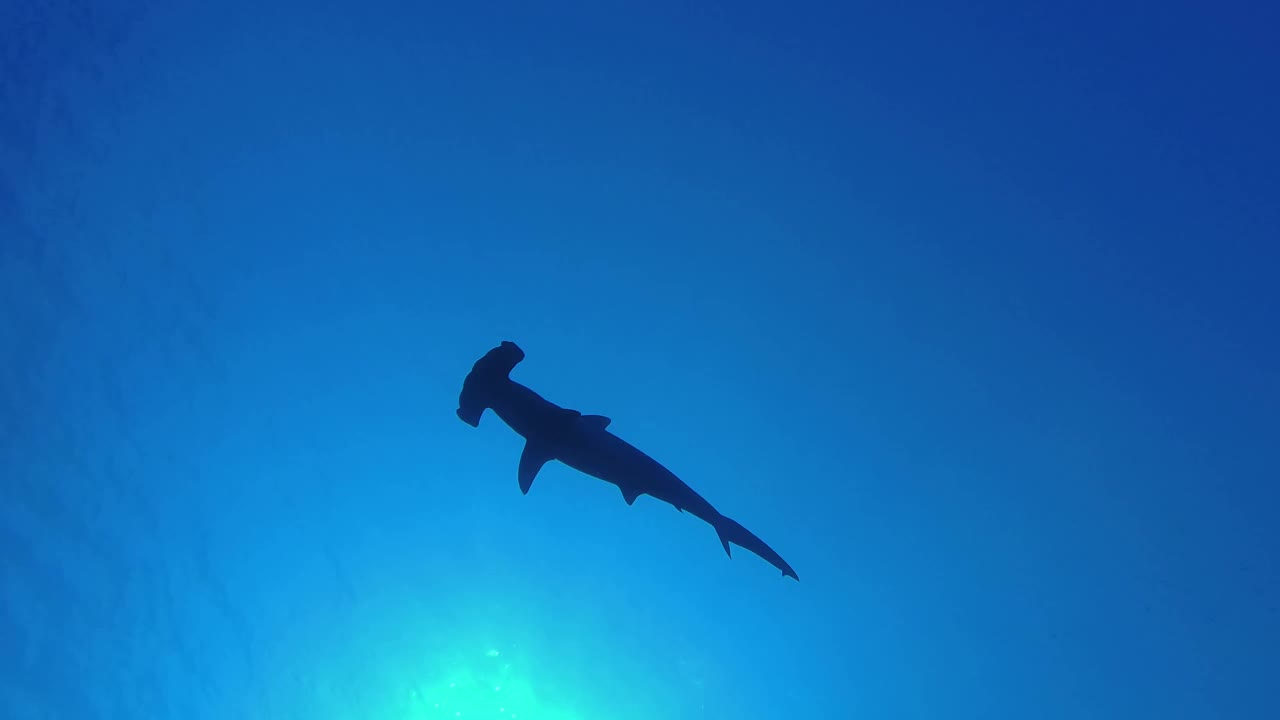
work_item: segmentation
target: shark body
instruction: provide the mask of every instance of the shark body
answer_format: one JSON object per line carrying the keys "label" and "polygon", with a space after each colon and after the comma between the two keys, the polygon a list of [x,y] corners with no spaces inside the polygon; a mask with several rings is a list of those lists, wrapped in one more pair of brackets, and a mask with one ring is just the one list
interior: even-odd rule
{"label": "shark body", "polygon": [[726,553],[731,557],[730,544],[737,545],[756,554],[781,571],[783,575],[798,580],[798,575],[778,553],[739,523],[721,514],[705,499],[659,462],[609,431],[610,419],[599,415],[587,415],[555,404],[509,377],[510,372],[526,355],[515,343],[505,341],[477,361],[466,378],[459,399],[458,418],[476,428],[484,411],[490,410],[527,441],[519,462],[518,481],[522,493],[528,493],[539,470],[548,462],[555,460],[581,472],[617,486],[627,504],[631,506],[640,495],[649,495],[703,520],[714,528]]}

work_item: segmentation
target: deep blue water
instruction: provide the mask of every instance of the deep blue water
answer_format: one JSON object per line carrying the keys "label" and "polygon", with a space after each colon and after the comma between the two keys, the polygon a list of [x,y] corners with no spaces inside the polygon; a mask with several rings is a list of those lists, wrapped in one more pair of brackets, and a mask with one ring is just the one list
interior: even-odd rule
{"label": "deep blue water", "polygon": [[[1279,662],[1280,292],[1280,60],[1272,44],[1280,15],[1258,3],[837,4],[550,2],[545,3],[5,1],[0,4],[0,717],[13,720],[513,717],[540,720],[867,718],[1277,718]],[[627,508],[615,488],[550,464],[526,497],[515,484],[521,440],[491,414],[474,430],[453,415],[464,374],[500,340],[516,340],[529,355],[512,376],[564,406],[613,418],[612,431],[647,451],[776,548],[801,574],[797,584],[742,550],[727,560],[711,528],[648,497]]]}

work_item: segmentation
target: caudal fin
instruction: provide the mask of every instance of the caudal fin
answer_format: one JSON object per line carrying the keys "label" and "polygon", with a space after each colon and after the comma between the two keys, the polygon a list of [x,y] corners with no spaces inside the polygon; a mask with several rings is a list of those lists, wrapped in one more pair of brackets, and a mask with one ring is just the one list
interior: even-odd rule
{"label": "caudal fin", "polygon": [[721,514],[713,524],[719,538],[727,554],[732,557],[730,550],[730,543],[751,551],[781,571],[783,575],[799,580],[798,575],[782,557],[762,540],[739,523]]}

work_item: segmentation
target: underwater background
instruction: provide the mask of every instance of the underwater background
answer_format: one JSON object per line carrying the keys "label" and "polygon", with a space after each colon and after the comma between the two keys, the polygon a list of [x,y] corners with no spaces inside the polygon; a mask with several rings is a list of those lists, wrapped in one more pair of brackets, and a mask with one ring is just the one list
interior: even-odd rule
{"label": "underwater background", "polygon": [[[658,718],[1280,718],[1279,348],[1277,11],[1261,4],[615,3],[0,1],[0,716],[6,720],[127,718],[624,720]],[[615,488],[552,463],[525,497],[515,483],[522,440],[490,413],[475,430],[454,416],[461,381],[477,357],[507,339],[529,354],[512,376],[560,405],[613,418],[611,431],[645,450],[779,551],[800,573],[798,584],[742,549],[727,559],[709,526],[645,496],[628,508]]]}

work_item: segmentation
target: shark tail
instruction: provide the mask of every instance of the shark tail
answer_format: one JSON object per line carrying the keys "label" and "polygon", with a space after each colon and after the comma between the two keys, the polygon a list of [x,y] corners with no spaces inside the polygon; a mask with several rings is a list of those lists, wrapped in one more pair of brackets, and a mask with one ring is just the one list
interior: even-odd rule
{"label": "shark tail", "polygon": [[784,577],[791,577],[798,581],[798,576],[792,567],[775,551],[762,540],[739,523],[721,514],[713,524],[721,543],[727,553],[731,558],[730,543],[748,550],[757,555],[781,571]]}

